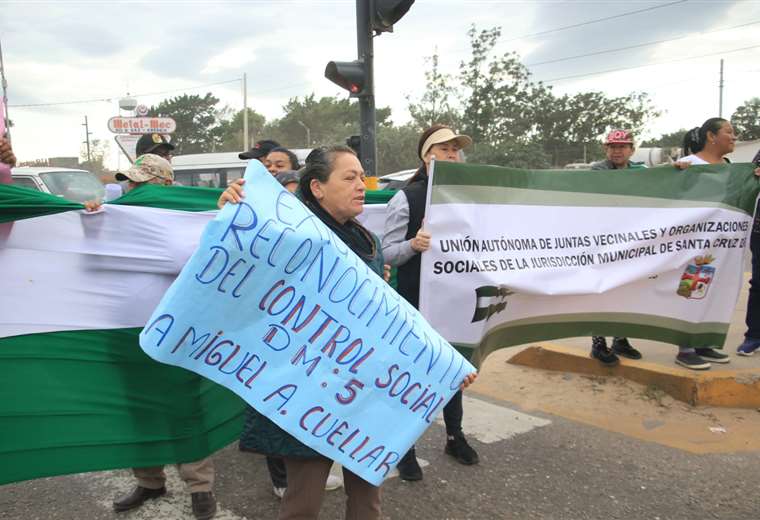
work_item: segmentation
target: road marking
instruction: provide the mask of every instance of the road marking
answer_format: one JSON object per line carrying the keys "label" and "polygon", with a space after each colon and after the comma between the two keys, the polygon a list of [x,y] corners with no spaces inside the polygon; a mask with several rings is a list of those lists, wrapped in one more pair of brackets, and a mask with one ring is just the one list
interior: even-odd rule
{"label": "road marking", "polygon": [[[552,421],[530,415],[480,399],[464,396],[463,401],[464,411],[463,430],[469,436],[483,443],[489,444],[509,439],[537,428],[549,425]],[[168,491],[166,495],[157,499],[148,501],[138,509],[129,513],[129,520],[151,520],[155,519],[176,520],[193,520],[189,491],[173,465],[167,465],[165,469],[167,477],[166,487]],[[103,509],[110,510],[114,499],[130,492],[137,482],[129,470],[111,471],[79,474],[75,477],[83,480],[101,497],[96,501]],[[248,520],[244,517],[223,508],[220,503],[214,520]],[[341,466],[335,463],[331,469],[331,474],[341,476]],[[431,462],[418,457],[418,462],[422,468],[429,466]],[[394,468],[385,479],[398,478],[398,471]],[[443,426],[442,416],[435,421]]]}
{"label": "road marking", "polygon": [[[467,396],[463,396],[463,403],[464,414],[463,423],[463,429],[465,434],[474,438],[483,443],[489,444],[509,439],[517,435],[526,433],[538,427],[542,427],[551,424],[550,420],[533,416],[479,399]],[[435,420],[440,426],[444,424],[442,414]]]}

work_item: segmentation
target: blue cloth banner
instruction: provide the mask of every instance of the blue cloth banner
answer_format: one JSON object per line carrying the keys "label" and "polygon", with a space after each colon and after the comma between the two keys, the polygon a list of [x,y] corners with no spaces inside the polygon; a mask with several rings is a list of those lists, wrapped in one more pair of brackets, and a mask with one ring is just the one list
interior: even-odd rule
{"label": "blue cloth banner", "polygon": [[163,363],[184,367],[228,388],[302,442],[377,486],[430,424],[474,367],[429,326],[422,316],[377,275],[294,196],[282,188],[258,161],[250,161],[245,174],[245,199],[239,205],[228,204],[206,228],[198,248],[162,300],[140,336],[140,345],[147,354]]}

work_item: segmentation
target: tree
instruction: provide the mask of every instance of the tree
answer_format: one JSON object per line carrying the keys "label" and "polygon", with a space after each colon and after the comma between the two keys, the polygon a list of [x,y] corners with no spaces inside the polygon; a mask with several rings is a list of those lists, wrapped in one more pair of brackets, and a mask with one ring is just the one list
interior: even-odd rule
{"label": "tree", "polygon": [[205,96],[193,95],[183,95],[162,101],[157,105],[149,108],[149,116],[170,117],[176,121],[177,128],[173,136],[172,143],[176,146],[175,155],[212,152],[217,151],[222,141],[223,128],[221,122],[223,114],[215,110],[219,100],[209,92]]}
{"label": "tree", "polygon": [[439,56],[435,54],[425,60],[431,64],[431,69],[425,72],[426,86],[424,93],[418,102],[414,103],[407,97],[409,102],[408,109],[417,128],[421,131],[437,123],[444,124],[456,129],[461,125],[462,115],[459,106],[456,88],[452,85],[453,79],[450,75],[439,72]]}
{"label": "tree", "polygon": [[219,133],[220,133],[218,151],[228,152],[246,150],[250,149],[253,143],[259,139],[265,127],[266,121],[265,117],[248,107],[248,127],[249,143],[244,143],[243,135],[244,117],[245,112],[242,110],[235,112],[231,118],[228,117],[233,110],[226,108],[219,112],[221,119]]}
{"label": "tree", "polygon": [[475,144],[468,154],[471,160],[495,164],[539,168],[601,157],[603,152],[599,143],[606,132],[614,128],[626,128],[638,133],[659,114],[646,94],[636,92],[613,99],[599,92],[583,92],[573,95],[556,96],[550,87],[532,80],[530,72],[515,53],[493,54],[501,34],[500,27],[479,31],[473,26],[468,32],[472,49],[470,58],[460,64],[459,74],[453,77],[440,73],[437,55],[430,59],[432,67],[426,74],[426,91],[417,103],[410,102],[409,109],[414,121],[421,129],[434,122],[452,123],[473,138]]}
{"label": "tree", "polygon": [[[275,140],[288,147],[295,148],[306,148],[322,145],[331,145],[345,142],[345,138],[359,132],[359,112],[358,103],[354,102],[347,98],[329,97],[322,97],[318,101],[312,93],[302,99],[297,97],[289,100],[283,107],[285,113],[283,117],[272,122],[265,127],[264,136]],[[390,108],[377,108],[376,113],[377,122],[380,127],[391,124],[390,119]]]}
{"label": "tree", "polygon": [[88,160],[86,145],[82,144],[80,152],[81,161],[79,165],[80,168],[91,171],[100,177],[110,179],[111,174],[104,164],[104,158],[108,155],[110,148],[110,141],[101,139],[94,139],[90,141],[90,160]]}
{"label": "tree", "polygon": [[684,137],[688,130],[683,128],[674,132],[664,134],[657,138],[644,141],[639,145],[642,147],[654,147],[667,148],[680,147],[682,146]]}
{"label": "tree", "polygon": [[386,125],[379,127],[377,137],[377,172],[379,176],[401,170],[419,167],[420,159],[417,155],[417,147],[420,131],[414,123],[401,126]]}
{"label": "tree", "polygon": [[760,139],[760,98],[756,97],[746,101],[740,106],[737,109],[731,117],[731,122],[740,140],[746,141]]}
{"label": "tree", "polygon": [[459,82],[464,95],[463,122],[462,130],[472,137],[474,141],[487,143],[492,147],[498,147],[507,143],[526,143],[532,141],[534,126],[534,117],[540,100],[546,99],[548,92],[541,82],[535,83],[530,80],[530,72],[520,61],[516,53],[511,52],[498,56],[492,56],[492,52],[501,35],[499,27],[478,32],[474,26],[467,32],[470,39],[472,54],[469,61],[460,63]]}

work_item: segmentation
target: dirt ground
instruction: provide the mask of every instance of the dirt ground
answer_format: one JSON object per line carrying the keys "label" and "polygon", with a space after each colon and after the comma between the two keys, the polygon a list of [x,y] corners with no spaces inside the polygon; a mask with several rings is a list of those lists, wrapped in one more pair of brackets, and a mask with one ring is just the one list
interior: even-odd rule
{"label": "dirt ground", "polygon": [[760,410],[707,407],[694,407],[674,399],[657,388],[644,386],[618,377],[591,376],[529,368],[509,364],[508,360],[523,347],[498,350],[486,360],[477,381],[471,388],[471,392],[513,403],[527,412],[538,410],[643,440],[695,453],[722,453],[760,450]]}

